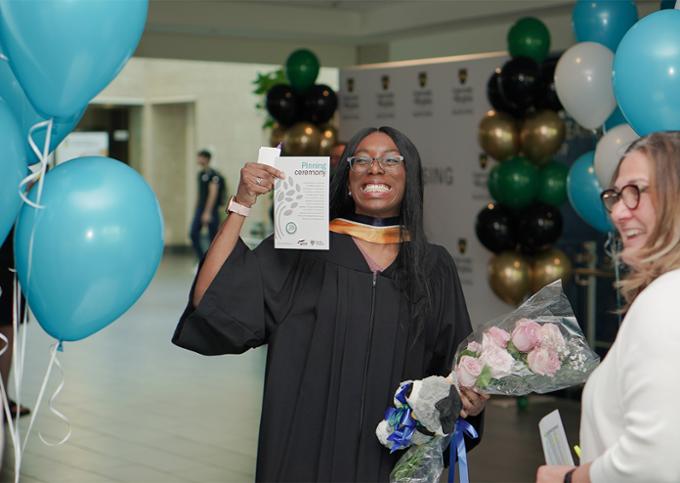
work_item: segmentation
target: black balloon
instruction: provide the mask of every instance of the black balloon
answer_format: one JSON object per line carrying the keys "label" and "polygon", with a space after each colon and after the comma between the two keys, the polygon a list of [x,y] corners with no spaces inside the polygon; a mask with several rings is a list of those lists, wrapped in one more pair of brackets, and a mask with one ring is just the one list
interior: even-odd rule
{"label": "black balloon", "polygon": [[537,108],[542,109],[549,109],[555,111],[563,110],[563,107],[557,95],[554,80],[554,73],[559,57],[554,57],[545,60],[540,66],[542,82],[542,92],[537,101]]}
{"label": "black balloon", "polygon": [[514,249],[516,245],[515,230],[515,219],[511,210],[501,205],[491,203],[478,213],[475,228],[476,234],[481,243],[488,249],[495,253]]}
{"label": "black balloon", "polygon": [[297,122],[299,113],[298,102],[293,90],[290,86],[283,84],[277,84],[270,88],[266,97],[266,108],[270,115],[283,126],[289,126]]}
{"label": "black balloon", "polygon": [[531,254],[548,248],[559,239],[562,232],[563,222],[560,211],[556,208],[546,204],[540,203],[535,203],[524,210],[518,215],[517,226],[517,240],[520,247],[523,252]]}
{"label": "black balloon", "polygon": [[534,105],[541,93],[542,83],[539,65],[532,59],[525,57],[516,57],[506,62],[501,70],[500,77],[500,91],[507,102],[521,110],[525,110]]}
{"label": "black balloon", "polygon": [[488,80],[487,85],[487,98],[494,110],[507,113],[517,117],[521,116],[522,110],[513,105],[505,99],[500,90],[500,69],[497,69]]}
{"label": "black balloon", "polygon": [[338,102],[336,94],[330,87],[321,84],[317,84],[308,89],[305,93],[302,101],[303,111],[303,119],[316,124],[325,123],[334,115]]}

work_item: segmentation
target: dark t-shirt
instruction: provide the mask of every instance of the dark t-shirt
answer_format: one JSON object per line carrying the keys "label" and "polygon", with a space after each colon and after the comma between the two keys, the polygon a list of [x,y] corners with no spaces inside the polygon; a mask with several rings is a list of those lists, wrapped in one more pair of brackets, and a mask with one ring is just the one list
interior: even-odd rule
{"label": "dark t-shirt", "polygon": [[[221,187],[221,178],[218,172],[211,168],[207,168],[198,173],[198,199],[197,208],[203,210],[206,204],[208,197],[210,183],[215,183],[218,187],[218,199],[219,197],[219,190]],[[214,209],[217,209],[219,202],[219,198],[215,204]]]}

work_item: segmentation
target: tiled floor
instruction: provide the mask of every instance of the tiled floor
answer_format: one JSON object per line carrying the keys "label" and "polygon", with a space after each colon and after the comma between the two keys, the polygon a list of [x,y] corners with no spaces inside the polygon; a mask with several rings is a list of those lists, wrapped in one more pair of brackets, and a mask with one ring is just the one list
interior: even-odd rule
{"label": "tiled floor", "polygon": [[[59,440],[68,428],[43,406],[24,455],[21,476],[22,482],[208,482],[249,481],[253,479],[265,353],[263,349],[236,356],[207,358],[177,348],[169,342],[178,315],[183,307],[194,264],[190,257],[171,256],[165,258],[153,283],[135,307],[107,329],[82,341],[65,345],[65,352],[59,356],[64,368],[65,386],[55,405],[69,418],[73,434],[68,442],[58,447],[45,446],[38,437],[38,431],[50,441]],[[484,442],[471,455],[471,480],[477,482],[531,482],[542,456],[537,433],[537,420],[557,406],[561,409],[570,438],[574,442],[578,415],[577,403],[536,397],[527,411],[518,412],[512,400],[495,400],[489,406]],[[33,406],[49,357],[50,340],[34,322],[29,325],[24,397]],[[7,434],[0,482],[13,482],[14,456]],[[53,374],[47,393],[52,394],[58,382],[58,374]],[[23,418],[21,428],[25,432],[29,418]]]}

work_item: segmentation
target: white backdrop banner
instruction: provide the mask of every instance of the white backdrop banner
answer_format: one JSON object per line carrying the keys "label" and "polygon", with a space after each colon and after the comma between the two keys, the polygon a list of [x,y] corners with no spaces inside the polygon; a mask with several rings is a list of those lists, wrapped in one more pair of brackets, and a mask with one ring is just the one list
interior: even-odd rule
{"label": "white backdrop banner", "polygon": [[472,56],[462,56],[413,62],[402,62],[353,67],[340,70],[339,113],[340,139],[348,141],[355,132],[364,127],[392,126],[406,134],[418,148],[423,163],[425,187],[425,228],[430,241],[445,246],[454,258],[459,272],[472,322],[475,326],[513,309],[493,295],[487,280],[487,265],[492,254],[477,241],[474,227],[477,213],[491,200],[487,187],[487,176],[495,161],[486,158],[477,142],[477,125],[490,107],[486,97],[486,84],[493,71],[508,59],[502,52]]}

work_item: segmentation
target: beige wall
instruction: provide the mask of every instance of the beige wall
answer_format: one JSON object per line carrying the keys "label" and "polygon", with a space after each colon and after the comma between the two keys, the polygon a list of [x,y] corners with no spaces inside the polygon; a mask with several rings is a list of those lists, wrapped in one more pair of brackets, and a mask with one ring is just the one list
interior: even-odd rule
{"label": "beige wall", "polygon": [[[405,34],[388,42],[388,61],[394,61],[487,52],[503,51],[507,50],[507,34],[511,26],[520,18],[533,15],[545,23],[551,33],[551,51],[555,52],[565,50],[576,42],[572,29],[572,5],[543,9],[537,12],[527,11],[475,19],[462,22],[453,22],[445,26],[433,27],[429,33]],[[658,10],[660,2],[656,1],[636,2],[640,18]]]}
{"label": "beige wall", "polygon": [[[268,143],[268,134],[260,129],[265,115],[254,108],[259,98],[252,94],[254,80],[258,72],[269,72],[279,66],[268,64],[252,64],[133,58],[114,81],[94,100],[98,103],[141,106],[141,115],[133,115],[131,121],[131,165],[139,170],[155,190],[163,210],[166,226],[166,245],[184,245],[189,243],[187,231],[193,215],[196,196],[196,174],[195,151],[206,148],[213,152],[213,165],[225,175],[230,193],[234,192],[237,186],[240,169],[245,162],[255,160],[259,146]],[[257,204],[243,231],[247,237],[255,223],[264,222],[268,225],[268,199],[261,199]],[[337,89],[337,68],[322,68],[318,81]],[[141,132],[141,139],[135,145],[135,131]]]}

